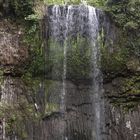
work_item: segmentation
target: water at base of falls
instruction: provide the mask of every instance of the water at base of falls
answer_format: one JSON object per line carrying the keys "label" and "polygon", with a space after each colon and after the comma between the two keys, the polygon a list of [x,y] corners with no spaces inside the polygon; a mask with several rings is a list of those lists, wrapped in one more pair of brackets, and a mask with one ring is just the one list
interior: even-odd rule
{"label": "water at base of falls", "polygon": [[[83,80],[83,81],[89,79],[90,83],[88,88],[90,88],[86,96],[90,96],[91,108],[89,114],[92,112],[91,127],[90,125],[89,130],[91,137],[83,138],[83,140],[97,140],[103,140],[101,133],[102,126],[103,122],[103,103],[101,99],[102,93],[102,79],[99,65],[100,57],[100,50],[97,41],[99,29],[99,25],[97,16],[95,8],[87,5],[73,6],[62,6],[54,5],[47,8],[48,28],[48,39],[47,37],[48,42],[49,58],[52,64],[51,71],[51,75],[52,79],[57,80],[62,80],[62,89],[60,95],[60,111],[64,114],[64,119],[67,120],[67,108],[70,106],[68,102],[69,100],[69,92],[72,91],[72,87],[69,86],[69,81],[73,81],[79,85],[78,81]],[[64,138],[68,140],[75,140],[73,136],[73,139],[69,137],[69,130],[65,129],[75,129],[76,131],[72,135],[77,135],[80,130],[76,130],[80,128],[69,128],[67,123],[64,124],[63,132]],[[83,70],[82,67],[86,63],[89,65],[88,72]],[[76,103],[77,98],[81,98],[74,94],[73,102]],[[77,109],[73,103],[70,108],[73,110],[73,106]],[[82,136],[77,136],[76,140],[82,140],[78,138]],[[88,60],[84,62],[84,56]],[[80,113],[83,111],[78,111],[76,112]],[[78,74],[82,71],[82,74]],[[72,121],[72,118],[69,119]],[[84,80],[84,76],[86,77]],[[78,90],[76,94],[79,92]],[[85,53],[84,51],[85,48]],[[78,104],[79,100],[77,103]]]}

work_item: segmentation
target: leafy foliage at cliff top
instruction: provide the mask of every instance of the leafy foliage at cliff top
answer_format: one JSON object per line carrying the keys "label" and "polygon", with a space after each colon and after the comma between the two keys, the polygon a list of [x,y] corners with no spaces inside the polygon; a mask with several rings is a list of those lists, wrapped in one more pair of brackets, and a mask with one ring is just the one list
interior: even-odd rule
{"label": "leafy foliage at cliff top", "polygon": [[109,11],[109,12],[111,15],[114,21],[121,27],[123,27],[124,30],[135,30],[140,29],[140,1],[138,0],[111,0],[110,3],[109,1],[107,6]]}
{"label": "leafy foliage at cliff top", "polygon": [[0,16],[5,16],[3,17],[7,16],[11,17],[12,16],[13,18],[17,18],[24,19],[24,17],[33,13],[34,0],[5,0],[7,1],[3,0],[0,0]]}
{"label": "leafy foliage at cliff top", "polygon": [[76,4],[85,3],[96,6],[102,6],[106,4],[107,0],[44,0],[44,2],[50,5],[53,4],[61,4],[59,5],[64,4]]}
{"label": "leafy foliage at cliff top", "polygon": [[0,0],[0,16],[2,16],[9,15],[11,18],[11,15],[16,18],[23,19],[28,16],[34,14],[34,6],[37,5],[42,2],[46,3],[47,5],[54,4],[79,4],[83,2],[84,3],[98,7],[101,7],[107,9],[112,16],[114,21],[120,26],[122,26],[126,29],[138,29],[140,25],[140,1],[138,0],[84,0],[86,1],[82,0],[35,0],[37,1],[31,0],[10,0],[4,1],[6,0]]}
{"label": "leafy foliage at cliff top", "polygon": [[112,20],[121,31],[124,34],[121,36],[121,40],[126,40],[124,44],[119,47],[123,48],[127,48],[129,52],[129,58],[130,56],[131,55],[139,58],[140,56],[140,0],[110,0],[105,7],[105,9],[110,16]]}

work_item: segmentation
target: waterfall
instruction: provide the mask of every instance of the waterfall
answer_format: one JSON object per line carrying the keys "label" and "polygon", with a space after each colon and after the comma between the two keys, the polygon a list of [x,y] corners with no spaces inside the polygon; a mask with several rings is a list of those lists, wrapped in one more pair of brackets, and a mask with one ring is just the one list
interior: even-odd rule
{"label": "waterfall", "polygon": [[[60,110],[63,114],[67,113],[68,102],[67,104],[68,97],[68,93],[71,88],[68,88],[68,81],[72,80],[78,83],[77,79],[80,80],[87,79],[92,82],[89,85],[91,90],[90,90],[88,97],[91,93],[92,111],[91,109],[93,120],[91,134],[92,138],[87,138],[85,139],[98,140],[102,140],[101,131],[103,123],[103,117],[104,119],[103,112],[104,112],[103,107],[103,101],[101,100],[102,92],[102,80],[99,63],[100,59],[100,51],[97,39],[98,38],[99,26],[98,19],[96,13],[96,9],[91,6],[82,4],[78,6],[76,5],[66,6],[68,5],[60,6],[56,5],[48,7],[48,29],[49,29],[48,33],[49,39],[48,37],[49,47],[49,55],[50,63],[52,63],[51,72],[52,70],[51,76],[53,79],[62,80],[62,89],[60,95]],[[88,49],[87,54],[88,58],[88,62],[84,62],[89,64],[89,72],[86,73],[87,77],[82,77],[82,75],[77,76],[75,73],[80,73],[81,69],[77,72],[71,65],[76,62],[77,68],[82,66],[82,62],[77,59],[82,59],[83,56],[79,53],[80,51],[84,55],[83,49]],[[71,57],[74,57],[73,61],[70,61]],[[67,123],[65,125],[64,131],[65,131]],[[70,139],[69,137],[65,137],[65,139]],[[84,47],[80,47],[80,43]],[[58,56],[58,53],[62,53]],[[83,71],[83,76],[85,73]],[[75,100],[77,99],[72,99]]]}

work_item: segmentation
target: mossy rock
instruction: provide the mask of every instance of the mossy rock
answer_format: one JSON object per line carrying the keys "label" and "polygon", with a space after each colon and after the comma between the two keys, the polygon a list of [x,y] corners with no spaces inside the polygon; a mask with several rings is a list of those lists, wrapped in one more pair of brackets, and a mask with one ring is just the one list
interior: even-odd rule
{"label": "mossy rock", "polygon": [[133,109],[134,108],[138,106],[140,101],[140,76],[132,76],[128,78],[118,78],[118,79],[116,78],[112,83],[111,88],[110,86],[110,91],[107,96],[108,97],[110,102],[114,105],[117,106],[121,106],[128,109],[129,108]]}

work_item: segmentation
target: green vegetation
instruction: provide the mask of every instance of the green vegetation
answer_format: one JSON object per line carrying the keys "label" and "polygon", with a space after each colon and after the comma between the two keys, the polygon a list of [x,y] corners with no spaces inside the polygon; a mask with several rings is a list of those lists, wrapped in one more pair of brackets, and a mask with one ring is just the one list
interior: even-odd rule
{"label": "green vegetation", "polygon": [[110,16],[112,24],[115,24],[116,26],[116,31],[115,36],[116,34],[116,39],[107,39],[104,44],[104,41],[105,35],[104,31],[102,31],[101,36],[99,40],[101,48],[102,58],[102,69],[108,73],[118,73],[122,71],[127,68],[126,64],[131,58],[135,57],[135,59],[139,59],[140,55],[140,41],[139,37],[140,13],[139,9],[140,1],[138,0],[123,0],[125,1],[109,0],[103,8],[107,13]]}
{"label": "green vegetation", "polygon": [[40,26],[39,20],[38,22],[34,21],[28,21],[31,22],[28,26],[26,26],[24,38],[24,42],[29,46],[29,53],[30,57],[28,63],[26,63],[26,69],[25,73],[29,76],[29,75],[33,77],[33,76],[44,75],[44,67],[45,63],[44,56],[44,50],[42,44],[43,46],[43,41],[41,37]]}
{"label": "green vegetation", "polygon": [[61,79],[63,74],[64,53],[64,50],[63,50],[66,45],[67,49],[67,56],[66,60],[67,64],[67,78],[76,80],[77,79],[89,79],[90,77],[90,72],[91,54],[91,48],[87,39],[78,36],[77,38],[73,39],[69,39],[66,41],[65,41],[63,45],[59,42],[57,42],[52,39],[50,39],[48,44],[49,46],[49,56],[47,62],[46,61],[47,67],[46,65],[47,70],[46,72],[48,76],[56,79]]}
{"label": "green vegetation", "polygon": [[[81,1],[83,0],[45,0],[43,1],[49,5],[56,4],[62,5],[60,4],[66,4],[64,3],[68,4],[72,4],[77,5],[82,3]],[[96,6],[99,7],[104,6],[107,2],[107,0],[86,0],[82,2],[85,3],[86,3],[90,5]]]}
{"label": "green vegetation", "polygon": [[106,41],[106,43],[103,42],[105,41],[103,41],[105,37],[104,35],[104,31],[103,28],[101,33],[102,34],[100,34],[98,39],[101,50],[101,61],[102,71],[106,73],[117,73],[123,71],[125,68],[126,70],[126,63],[128,59],[129,55],[129,51],[127,47],[124,47],[125,42],[126,44],[127,38],[123,36],[123,35],[119,30],[119,28],[117,33],[116,33],[118,37],[117,40],[111,40],[111,39]]}
{"label": "green vegetation", "polygon": [[63,74],[63,61],[64,57],[63,52],[63,45],[62,47],[61,43],[58,42],[53,39],[49,39],[48,42],[48,49],[49,47],[48,52],[49,50],[48,56],[46,62],[47,66],[46,67],[46,71],[47,77],[57,79],[61,79]]}
{"label": "green vegetation", "polygon": [[133,30],[131,31],[139,29],[140,25],[140,1],[138,0],[125,0],[120,2],[112,2],[108,3],[108,9],[114,22],[125,30]]}
{"label": "green vegetation", "polygon": [[[115,31],[116,39],[111,39],[111,38],[104,41],[105,37],[106,39],[105,33],[102,29],[102,31],[99,38],[99,41],[101,49],[101,55],[102,53],[101,60],[102,70],[106,79],[110,80],[115,77],[117,78],[117,75],[122,75],[126,76],[128,74],[129,76],[121,81],[118,81],[119,86],[120,90],[119,91],[115,91],[113,95],[109,95],[110,101],[113,105],[118,106],[120,106],[126,111],[132,110],[139,105],[140,97],[139,99],[140,92],[139,88],[140,88],[139,76],[139,72],[137,72],[138,66],[139,68],[140,50],[140,41],[139,37],[140,21],[140,1],[138,0],[126,0],[122,1],[116,0],[110,0],[103,8],[107,13],[110,17],[112,24],[115,24],[116,32]],[[116,87],[115,90],[117,90]]]}
{"label": "green vegetation", "polygon": [[92,54],[91,55],[92,49],[91,51],[92,47],[91,48],[90,44],[87,39],[79,36],[78,35],[77,39],[73,40],[70,40],[70,42],[71,46],[68,48],[67,55],[67,77],[74,80],[78,79],[76,80],[86,79],[84,80],[91,78],[90,76],[91,70],[90,72],[91,66],[91,62],[92,64],[91,60]]}
{"label": "green vegetation", "polygon": [[23,19],[27,16],[33,13],[33,12],[34,1],[32,0],[8,0],[4,1],[6,0],[1,0],[0,3],[0,13],[1,17],[2,15],[6,16],[5,15],[9,17],[11,17],[12,14],[12,18],[16,18],[15,19],[17,18],[22,20]]}

